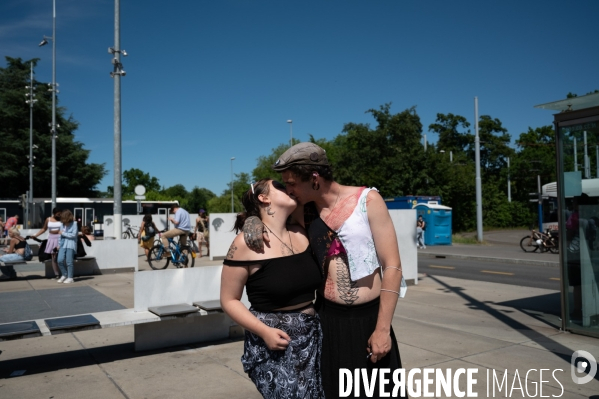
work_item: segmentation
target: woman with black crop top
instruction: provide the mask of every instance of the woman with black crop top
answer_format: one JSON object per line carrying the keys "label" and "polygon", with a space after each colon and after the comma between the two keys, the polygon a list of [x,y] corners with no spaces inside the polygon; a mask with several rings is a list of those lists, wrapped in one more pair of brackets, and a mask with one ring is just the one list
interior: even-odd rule
{"label": "woman with black crop top", "polygon": [[[287,219],[297,206],[296,201],[287,195],[283,185],[268,179],[263,179],[251,186],[241,199],[246,211],[237,215],[235,226],[236,232],[240,231],[247,217],[256,216],[274,238],[261,252],[250,250],[245,243],[243,234],[239,234],[232,243],[224,263],[221,280],[221,304],[225,312],[246,330],[245,336],[244,353],[241,359],[244,369],[264,398],[324,398],[321,380],[320,358],[321,354],[322,334],[319,318],[313,307],[315,291],[322,282],[323,276],[322,270],[313,257],[305,231],[302,227],[286,225]],[[249,311],[241,301],[244,286],[251,305]]]}

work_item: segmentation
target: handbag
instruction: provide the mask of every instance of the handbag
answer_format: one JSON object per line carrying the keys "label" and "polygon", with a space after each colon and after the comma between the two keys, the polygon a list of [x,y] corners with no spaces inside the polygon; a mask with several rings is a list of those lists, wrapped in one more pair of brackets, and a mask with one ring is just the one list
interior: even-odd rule
{"label": "handbag", "polygon": [[42,240],[39,248],[38,253],[39,262],[44,262],[47,260],[51,259],[51,254],[47,253],[45,253],[46,246],[47,244],[47,240]]}
{"label": "handbag", "polygon": [[84,248],[83,243],[84,242],[89,247],[91,247],[91,242],[85,235],[81,235],[77,241],[77,250],[75,256],[75,258],[82,258],[87,256],[87,254]]}

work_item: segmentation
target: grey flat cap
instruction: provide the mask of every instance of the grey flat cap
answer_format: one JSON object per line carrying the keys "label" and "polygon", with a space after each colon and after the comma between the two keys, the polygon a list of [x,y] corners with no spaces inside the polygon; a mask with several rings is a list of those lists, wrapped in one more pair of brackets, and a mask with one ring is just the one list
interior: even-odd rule
{"label": "grey flat cap", "polygon": [[305,143],[300,143],[293,146],[283,153],[273,166],[273,170],[280,172],[294,165],[304,165],[325,166],[329,165],[325,150],[313,143],[309,142],[303,142]]}

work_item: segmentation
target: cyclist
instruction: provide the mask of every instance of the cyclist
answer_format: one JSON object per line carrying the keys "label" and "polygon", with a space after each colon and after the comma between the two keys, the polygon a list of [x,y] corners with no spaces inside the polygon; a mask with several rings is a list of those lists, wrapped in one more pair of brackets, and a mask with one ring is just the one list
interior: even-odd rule
{"label": "cyclist", "polygon": [[166,250],[166,256],[170,256],[168,238],[173,238],[177,236],[181,236],[180,242],[181,248],[187,244],[187,236],[191,229],[190,217],[189,213],[177,204],[173,204],[170,211],[174,216],[169,216],[168,220],[172,222],[175,227],[167,231],[162,234],[161,240]]}

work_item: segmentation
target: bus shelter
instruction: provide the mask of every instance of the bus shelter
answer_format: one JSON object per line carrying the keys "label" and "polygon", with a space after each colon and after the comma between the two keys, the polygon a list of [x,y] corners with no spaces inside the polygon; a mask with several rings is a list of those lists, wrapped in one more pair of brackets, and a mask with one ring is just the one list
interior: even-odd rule
{"label": "bus shelter", "polygon": [[557,183],[556,190],[560,244],[561,293],[562,329],[581,334],[599,337],[599,243],[598,239],[599,219],[599,93],[539,105],[535,107],[559,111],[553,115],[556,135]]}

